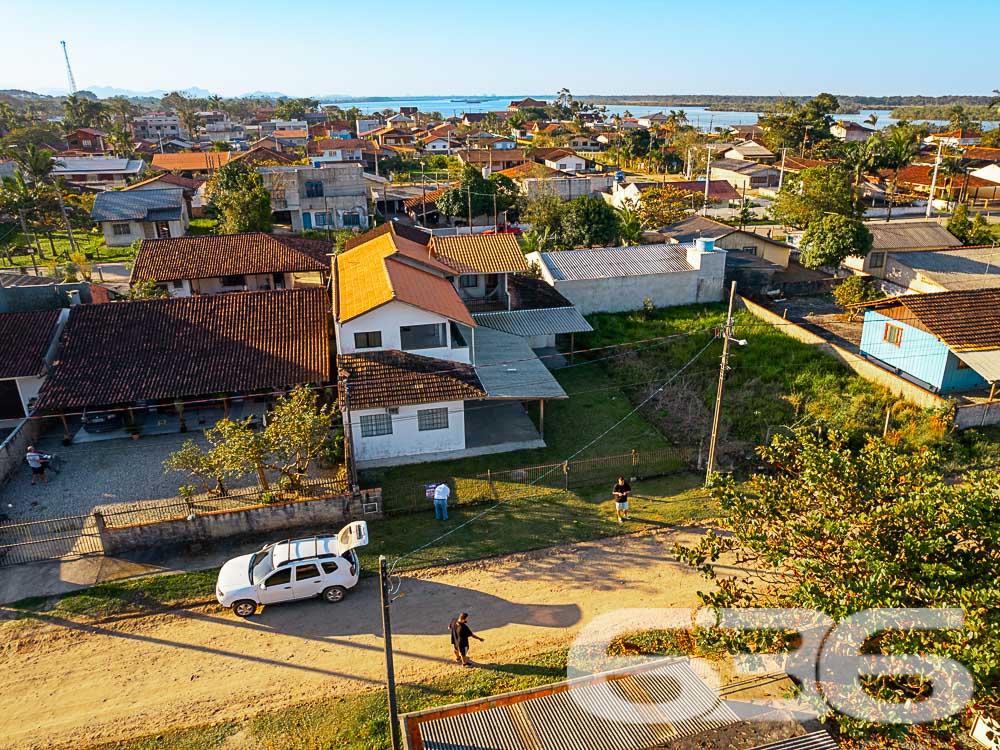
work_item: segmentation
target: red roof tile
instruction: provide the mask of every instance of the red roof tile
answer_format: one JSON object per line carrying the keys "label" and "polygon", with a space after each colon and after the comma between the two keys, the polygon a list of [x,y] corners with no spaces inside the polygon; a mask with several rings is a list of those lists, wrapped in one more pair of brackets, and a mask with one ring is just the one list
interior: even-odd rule
{"label": "red roof tile", "polygon": [[487,394],[472,365],[411,354],[394,350],[338,356],[337,361],[339,370],[346,383],[346,391],[342,388],[340,394],[341,406],[346,409],[364,409],[485,398]]}
{"label": "red roof tile", "polygon": [[20,377],[36,377],[44,373],[45,367],[44,358],[52,339],[52,334],[60,313],[58,309],[50,310],[6,313],[0,314],[0,379],[8,379]]}

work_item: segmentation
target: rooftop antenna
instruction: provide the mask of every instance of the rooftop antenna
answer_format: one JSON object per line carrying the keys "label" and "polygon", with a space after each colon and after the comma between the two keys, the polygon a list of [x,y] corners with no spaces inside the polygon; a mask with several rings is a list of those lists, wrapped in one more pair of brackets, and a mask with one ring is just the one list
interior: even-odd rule
{"label": "rooftop antenna", "polygon": [[78,90],[75,81],[68,55],[67,47],[65,41],[60,41],[64,54],[70,91],[71,94],[76,94]]}

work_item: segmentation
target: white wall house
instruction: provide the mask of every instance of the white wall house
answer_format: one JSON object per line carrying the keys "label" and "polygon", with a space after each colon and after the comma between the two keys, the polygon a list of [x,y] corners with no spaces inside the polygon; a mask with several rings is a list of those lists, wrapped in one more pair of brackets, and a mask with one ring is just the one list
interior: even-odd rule
{"label": "white wall house", "polygon": [[713,240],[700,239],[691,245],[669,244],[532,253],[527,258],[539,264],[543,279],[573,303],[583,315],[598,312],[622,312],[644,309],[644,300],[649,299],[656,308],[722,300],[723,294],[726,252],[715,249]]}
{"label": "white wall house", "polygon": [[356,318],[338,324],[337,346],[338,354],[347,354],[383,350],[397,350],[434,358],[467,363],[471,363],[472,328],[439,314],[399,301],[392,301]]}
{"label": "white wall house", "polygon": [[127,247],[137,240],[148,239],[164,239],[184,236],[190,223],[187,206],[182,188],[161,188],[156,189],[129,191],[107,191],[97,195],[90,217],[100,225],[107,245],[111,247]]}
{"label": "white wall house", "polygon": [[362,163],[330,163],[320,168],[311,166],[259,167],[258,171],[271,198],[271,206],[275,214],[287,214],[293,231],[298,232],[310,229],[366,228],[368,224],[368,202]]}
{"label": "white wall house", "polygon": [[550,157],[545,158],[545,162],[546,166],[563,172],[574,173],[586,170],[587,166],[586,160],[576,154],[570,153],[563,153],[561,154],[555,154]]}
{"label": "white wall house", "polygon": [[355,460],[361,464],[376,462],[380,465],[398,463],[401,457],[420,456],[422,460],[434,460],[434,454],[462,451],[466,446],[464,401],[446,401],[414,405],[407,405],[350,411],[349,426],[355,448]]}

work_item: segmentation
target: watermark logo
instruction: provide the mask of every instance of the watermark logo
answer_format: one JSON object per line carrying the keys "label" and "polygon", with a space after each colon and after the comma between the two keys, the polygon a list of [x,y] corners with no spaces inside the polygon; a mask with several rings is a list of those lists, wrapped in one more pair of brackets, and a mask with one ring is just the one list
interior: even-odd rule
{"label": "watermark logo", "polygon": [[[744,706],[791,711],[800,718],[818,718],[831,708],[845,715],[873,723],[912,724],[932,722],[958,713],[973,699],[973,677],[961,663],[945,657],[926,655],[865,655],[864,646],[884,631],[951,630],[962,628],[965,614],[961,609],[877,609],[861,611],[837,622],[823,613],[805,609],[746,609],[696,610],[684,608],[623,609],[594,618],[575,638],[568,653],[567,675],[570,680],[662,662],[663,656],[609,656],[612,643],[622,636],[644,631],[689,630],[693,627],[745,631],[782,631],[796,633],[795,648],[778,654],[733,654],[734,666],[744,675],[785,673],[800,686],[796,698],[741,701]],[[677,679],[678,671],[669,665],[653,668],[672,680],[668,700],[655,704],[634,702],[611,681],[591,683],[588,690],[571,690],[571,695],[581,708],[610,721],[635,724],[650,724],[652,714],[667,715],[675,720],[696,719],[723,720],[723,716],[731,716],[731,708],[720,703],[718,674],[707,660],[691,658],[688,664],[699,679]],[[866,681],[907,676],[930,684],[930,694],[918,700],[896,702],[879,699],[863,688]],[[750,720],[767,712],[755,710],[739,717]]]}

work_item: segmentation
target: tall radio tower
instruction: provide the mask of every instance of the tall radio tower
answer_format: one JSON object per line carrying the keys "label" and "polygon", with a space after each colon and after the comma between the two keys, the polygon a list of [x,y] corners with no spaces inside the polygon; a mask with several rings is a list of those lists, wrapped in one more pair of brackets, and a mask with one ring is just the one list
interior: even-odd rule
{"label": "tall radio tower", "polygon": [[78,90],[75,81],[72,69],[70,63],[66,44],[65,40],[60,42],[63,49],[67,72],[69,85],[71,94],[75,94]]}

